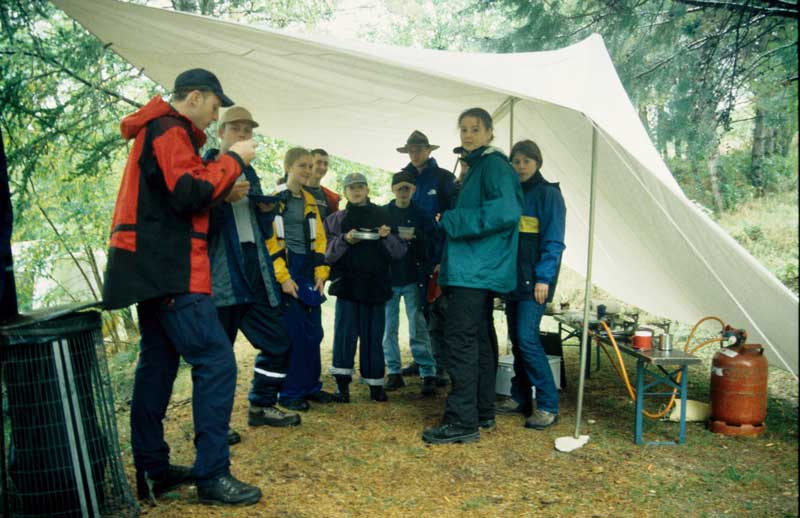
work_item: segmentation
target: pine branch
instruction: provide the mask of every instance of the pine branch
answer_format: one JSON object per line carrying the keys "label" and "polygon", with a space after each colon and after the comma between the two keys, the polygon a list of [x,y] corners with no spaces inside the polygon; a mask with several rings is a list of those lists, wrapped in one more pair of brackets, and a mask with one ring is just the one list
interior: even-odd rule
{"label": "pine branch", "polygon": [[[797,4],[789,4],[786,2],[780,2],[781,6],[772,7],[761,5],[754,5],[749,2],[741,3],[732,1],[716,0],[675,0],[676,2],[688,5],[712,9],[723,9],[738,12],[744,12],[763,15],[773,17],[779,17],[797,19],[800,17],[800,12]],[[769,1],[768,5],[780,5]],[[788,4],[785,7],[781,4]]]}

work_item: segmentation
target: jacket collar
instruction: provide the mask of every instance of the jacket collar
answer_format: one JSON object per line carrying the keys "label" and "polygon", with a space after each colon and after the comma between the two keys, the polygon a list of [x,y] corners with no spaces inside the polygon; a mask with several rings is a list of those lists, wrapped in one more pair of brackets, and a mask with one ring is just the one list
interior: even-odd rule
{"label": "jacket collar", "polygon": [[419,170],[410,162],[404,167],[403,171],[408,171],[418,176],[425,172],[429,170],[433,170],[438,169],[438,164],[434,157],[430,157],[423,166],[421,170]]}
{"label": "jacket collar", "polygon": [[504,157],[505,155],[500,148],[492,146],[482,146],[470,152],[465,159],[468,165],[471,167],[476,163],[484,156],[494,153],[497,153]]}

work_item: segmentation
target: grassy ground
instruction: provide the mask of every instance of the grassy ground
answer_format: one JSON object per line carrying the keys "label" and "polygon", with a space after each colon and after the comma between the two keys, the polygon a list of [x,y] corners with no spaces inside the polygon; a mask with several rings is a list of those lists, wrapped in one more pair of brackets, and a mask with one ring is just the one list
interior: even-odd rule
{"label": "grassy ground", "polygon": [[[561,393],[561,423],[544,432],[523,429],[521,416],[499,416],[497,430],[482,434],[480,442],[468,445],[426,446],[419,437],[423,428],[437,423],[443,409],[444,395],[424,400],[419,394],[419,378],[411,378],[407,388],[391,393],[389,403],[370,402],[366,386],[355,384],[351,405],[316,405],[303,416],[303,425],[289,430],[246,427],[247,393],[254,356],[253,350],[242,337],[235,347],[241,370],[231,427],[242,432],[244,442],[232,448],[232,472],[243,480],[261,486],[265,497],[256,506],[236,509],[210,508],[197,504],[195,490],[189,487],[165,496],[156,508],[143,507],[146,516],[315,517],[407,516],[798,516],[798,433],[796,401],[770,396],[766,433],[758,439],[739,439],[712,434],[700,423],[689,424],[686,446],[637,446],[632,443],[633,406],[606,360],[587,382],[582,432],[592,437],[586,446],[569,454],[554,451],[554,439],[574,433],[578,347],[565,347],[568,387]],[[194,456],[188,371],[182,370],[165,425],[174,463],[190,464]],[[708,363],[690,370],[689,397],[708,400]],[[646,422],[645,437],[652,440],[673,439],[679,431],[676,423]],[[119,414],[120,435],[129,478],[133,483],[128,436],[128,414]],[[330,335],[323,342],[323,373],[330,366]],[[334,390],[333,378],[324,374],[325,389]],[[324,307],[324,320],[331,319],[332,303]],[[500,343],[505,343],[502,323],[498,320]],[[633,363],[627,369],[633,375]]]}

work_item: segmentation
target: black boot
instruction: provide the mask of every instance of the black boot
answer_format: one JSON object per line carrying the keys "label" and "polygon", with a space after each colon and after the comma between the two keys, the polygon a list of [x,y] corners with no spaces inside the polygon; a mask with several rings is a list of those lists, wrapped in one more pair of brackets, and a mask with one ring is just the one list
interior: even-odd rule
{"label": "black boot", "polygon": [[262,495],[261,490],[254,486],[242,482],[231,475],[227,474],[213,479],[209,484],[202,487],[198,487],[198,493],[199,501],[204,504],[221,505],[252,505],[259,501]]}
{"label": "black boot", "polygon": [[337,392],[333,395],[334,399],[334,402],[341,403],[350,403],[350,397],[349,386],[352,380],[352,377],[348,375],[335,375],[337,386]]}
{"label": "black boot", "polygon": [[157,497],[183,484],[190,483],[194,481],[191,467],[173,465],[169,465],[168,469],[158,477],[152,477],[144,471],[137,470],[136,476],[137,488],[137,495],[140,500],[147,500],[154,504]]}
{"label": "black boot", "polygon": [[370,385],[370,398],[375,401],[382,402],[388,401],[388,397],[385,391],[383,386],[376,386]]}
{"label": "black boot", "polygon": [[227,440],[229,445],[233,445],[237,444],[241,442],[241,437],[239,433],[233,430],[229,429],[227,437]]}

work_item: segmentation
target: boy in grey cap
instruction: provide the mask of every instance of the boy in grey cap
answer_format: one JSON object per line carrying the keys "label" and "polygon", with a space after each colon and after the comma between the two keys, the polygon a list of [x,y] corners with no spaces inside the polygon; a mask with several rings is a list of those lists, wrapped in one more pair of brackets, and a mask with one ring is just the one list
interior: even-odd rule
{"label": "boy in grey cap", "polygon": [[387,401],[384,385],[384,359],[382,345],[385,321],[385,303],[392,297],[390,266],[392,260],[402,257],[407,248],[406,244],[390,231],[388,214],[385,209],[370,202],[366,176],[360,173],[352,173],[344,179],[345,195],[348,202],[346,208],[330,215],[324,222],[328,240],[325,260],[331,267],[329,294],[336,296],[335,325],[333,351],[333,364],[330,370],[337,382],[336,402],[346,403],[350,401],[349,386],[352,380],[356,346],[360,339],[360,368],[362,381],[370,386],[370,398],[376,401]]}

